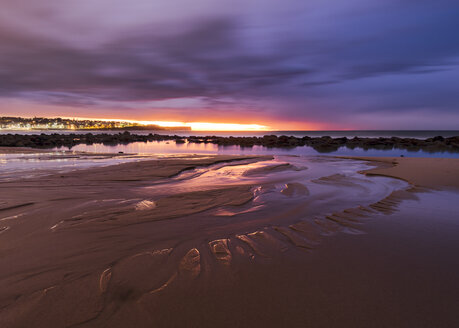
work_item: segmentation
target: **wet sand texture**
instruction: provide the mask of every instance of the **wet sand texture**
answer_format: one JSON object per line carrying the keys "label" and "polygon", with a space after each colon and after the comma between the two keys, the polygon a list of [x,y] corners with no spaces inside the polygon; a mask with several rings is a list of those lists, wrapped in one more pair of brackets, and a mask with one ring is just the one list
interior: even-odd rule
{"label": "wet sand texture", "polygon": [[358,159],[387,164],[385,167],[380,167],[365,171],[365,174],[387,176],[405,180],[415,185],[432,188],[459,188],[459,159],[433,158],[381,157],[346,157],[349,158]]}
{"label": "wet sand texture", "polygon": [[[459,290],[456,275],[459,265],[452,256],[441,257],[445,249],[458,246],[457,239],[408,225],[399,229],[403,221],[415,216],[417,223],[429,220],[429,199],[436,195],[402,181],[378,176],[357,174],[366,165],[351,159],[285,157],[281,160],[270,157],[234,156],[185,156],[180,158],[135,162],[1,183],[0,191],[0,327],[248,327],[336,327],[452,327],[457,323],[454,310],[459,304],[455,296]],[[425,187],[442,186],[412,179],[407,168],[396,172],[397,177]],[[436,163],[421,159],[402,163],[426,168]],[[382,159],[376,174],[390,170],[393,160]],[[440,164],[432,173],[434,181],[441,181],[444,167]],[[416,212],[417,206],[404,206],[407,202],[420,203],[423,210]],[[416,240],[413,230],[424,239]]]}

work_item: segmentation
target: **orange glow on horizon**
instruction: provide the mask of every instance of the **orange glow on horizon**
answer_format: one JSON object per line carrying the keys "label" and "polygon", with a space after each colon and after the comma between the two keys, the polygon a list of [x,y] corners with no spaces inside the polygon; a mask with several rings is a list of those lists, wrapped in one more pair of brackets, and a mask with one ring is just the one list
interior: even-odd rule
{"label": "orange glow on horizon", "polygon": [[62,117],[65,118],[79,120],[94,120],[107,121],[124,122],[137,123],[143,125],[157,125],[161,127],[189,127],[193,131],[268,131],[273,129],[267,125],[255,124],[226,123],[200,122],[190,122],[168,121],[155,121],[133,120],[114,119],[88,118],[78,118]]}
{"label": "orange glow on horizon", "polygon": [[157,125],[163,127],[190,127],[192,131],[265,131],[270,130],[270,127],[264,125],[254,124],[223,123],[199,122],[175,122],[153,121],[138,121],[138,123],[147,125],[152,124]]}

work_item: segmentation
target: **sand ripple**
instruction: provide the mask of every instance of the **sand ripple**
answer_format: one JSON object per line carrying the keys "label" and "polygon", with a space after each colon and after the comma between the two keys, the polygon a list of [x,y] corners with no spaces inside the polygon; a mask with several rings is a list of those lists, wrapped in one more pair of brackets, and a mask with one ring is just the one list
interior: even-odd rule
{"label": "sand ripple", "polygon": [[147,315],[149,307],[166,295],[173,295],[179,290],[188,289],[216,276],[230,280],[241,266],[251,263],[266,263],[277,258],[312,252],[329,236],[339,233],[365,233],[364,222],[395,212],[403,201],[416,198],[414,189],[404,182],[382,177],[364,177],[357,172],[366,166],[360,162],[344,160],[324,160],[310,161],[304,158],[260,159],[246,159],[238,165],[234,161],[227,165],[218,158],[204,157],[200,159],[170,160],[166,163],[135,163],[118,165],[110,170],[93,169],[82,172],[28,180],[27,185],[22,183],[3,185],[9,192],[0,209],[9,226],[0,227],[2,249],[0,285],[0,308],[7,323],[16,322],[23,326],[45,326],[51,322],[58,326],[99,324],[120,313],[128,316]]}

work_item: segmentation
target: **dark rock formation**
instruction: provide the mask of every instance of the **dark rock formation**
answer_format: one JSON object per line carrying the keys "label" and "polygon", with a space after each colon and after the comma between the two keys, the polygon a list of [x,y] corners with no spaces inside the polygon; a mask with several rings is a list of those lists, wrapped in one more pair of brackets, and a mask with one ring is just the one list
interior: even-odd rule
{"label": "dark rock formation", "polygon": [[108,145],[128,144],[134,142],[163,141],[175,141],[178,145],[186,142],[193,143],[210,143],[223,146],[237,145],[243,147],[263,146],[270,148],[290,148],[302,146],[309,146],[322,153],[333,152],[341,147],[384,150],[399,149],[414,151],[422,150],[428,152],[446,151],[451,152],[459,152],[459,136],[446,138],[439,136],[427,139],[401,138],[396,137],[386,138],[365,138],[355,137],[351,139],[345,138],[332,138],[328,136],[311,138],[307,136],[303,137],[267,135],[260,137],[238,137],[196,136],[185,137],[174,135],[161,135],[157,134],[139,135],[126,131],[122,133],[112,134],[103,133],[99,134],[88,133],[84,134],[48,134],[32,135],[10,134],[0,135],[0,146],[17,147],[49,148],[64,147],[71,148],[78,144],[85,144],[90,145],[96,143]]}

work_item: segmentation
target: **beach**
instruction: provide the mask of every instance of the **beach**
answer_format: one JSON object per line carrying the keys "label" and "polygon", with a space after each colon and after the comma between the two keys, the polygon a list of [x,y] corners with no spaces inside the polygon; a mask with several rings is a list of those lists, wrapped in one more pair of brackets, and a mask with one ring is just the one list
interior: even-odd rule
{"label": "beach", "polygon": [[114,1],[3,0],[0,23],[0,328],[217,328],[459,328],[459,61],[458,31],[459,1],[207,1]]}
{"label": "beach", "polygon": [[40,162],[64,160],[71,155],[83,162],[100,161],[100,165],[78,166],[59,171],[51,167],[4,179],[0,184],[0,327],[249,327],[253,326],[274,327],[452,327],[458,324],[459,262],[455,253],[459,248],[458,233],[459,159],[266,155],[196,155],[192,154],[152,157],[123,154],[49,153],[39,150],[1,148],[0,153],[18,155],[39,154]]}

